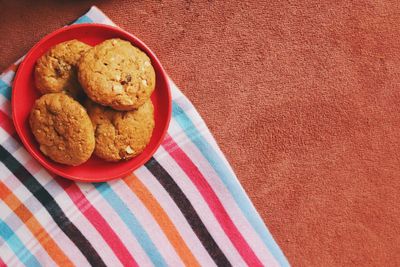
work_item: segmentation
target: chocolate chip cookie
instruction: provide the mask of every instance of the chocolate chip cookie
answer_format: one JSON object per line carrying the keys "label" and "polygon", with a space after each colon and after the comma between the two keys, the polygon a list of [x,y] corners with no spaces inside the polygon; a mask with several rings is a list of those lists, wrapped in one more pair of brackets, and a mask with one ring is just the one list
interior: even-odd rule
{"label": "chocolate chip cookie", "polygon": [[118,111],[108,107],[105,107],[88,100],[86,106],[89,116],[92,121],[94,129],[96,144],[94,154],[108,161],[113,161],[126,160],[134,157],[143,151],[149,142],[151,138],[153,130],[155,124],[154,119],[154,108],[151,100],[148,100],[136,110],[130,111]]}
{"label": "chocolate chip cookie", "polygon": [[82,55],[90,49],[90,46],[77,40],[71,40],[56,45],[39,58],[35,67],[35,83],[38,90],[43,94],[65,91],[74,97],[78,97],[82,90],[77,78],[77,64]]}
{"label": "chocolate chip cookie", "polygon": [[79,65],[78,78],[86,93],[92,100],[103,105],[111,107],[118,110],[130,110],[137,109],[147,101],[154,90],[155,86],[155,72],[148,56],[129,42],[119,39],[109,39],[94,47],[87,52],[81,59]]}
{"label": "chocolate chip cookie", "polygon": [[36,101],[30,115],[29,121],[31,129],[43,153],[54,161],[68,165],[76,166],[81,164],[88,160],[93,152],[95,145],[95,141],[93,127],[90,119],[85,109],[76,101],[64,93],[52,93],[44,95]]}

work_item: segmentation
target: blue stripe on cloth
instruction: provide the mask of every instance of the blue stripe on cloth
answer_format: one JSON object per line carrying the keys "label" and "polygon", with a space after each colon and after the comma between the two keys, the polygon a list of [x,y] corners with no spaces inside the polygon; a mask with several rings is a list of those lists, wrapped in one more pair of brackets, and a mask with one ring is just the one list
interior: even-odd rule
{"label": "blue stripe on cloth", "polygon": [[232,173],[228,168],[225,163],[215,150],[200,133],[183,109],[173,100],[173,117],[178,123],[185,133],[197,147],[213,168],[231,193],[237,204],[255,230],[281,266],[289,266],[288,261],[271,235],[263,222],[257,213],[251,202],[239,183]]}
{"label": "blue stripe on cloth", "polygon": [[1,94],[7,98],[9,101],[11,98],[11,85],[10,87],[7,83],[0,79],[0,94]]}
{"label": "blue stripe on cloth", "polygon": [[156,247],[145,230],[143,228],[132,212],[129,209],[126,205],[121,199],[112,189],[107,183],[96,183],[94,185],[104,198],[111,206],[121,218],[135,236],[155,266],[168,266]]}
{"label": "blue stripe on cloth", "polygon": [[21,241],[16,235],[13,231],[4,221],[0,219],[0,234],[1,236],[8,245],[23,264],[27,266],[41,266],[37,259],[31,253],[24,245]]}
{"label": "blue stripe on cloth", "polygon": [[81,17],[76,20],[73,24],[77,24],[88,23],[93,23],[93,20],[87,16],[85,15]]}

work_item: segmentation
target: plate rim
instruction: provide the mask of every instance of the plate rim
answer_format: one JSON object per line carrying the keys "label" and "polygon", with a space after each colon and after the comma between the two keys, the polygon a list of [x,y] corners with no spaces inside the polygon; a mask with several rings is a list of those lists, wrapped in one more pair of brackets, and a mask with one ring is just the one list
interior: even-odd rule
{"label": "plate rim", "polygon": [[[13,124],[19,137],[21,140],[25,148],[33,158],[39,162],[46,170],[70,180],[82,182],[103,182],[121,178],[141,167],[152,157],[159,148],[167,133],[172,115],[172,99],[171,88],[168,75],[167,74],[161,63],[155,54],[146,44],[133,34],[118,27],[99,23],[84,23],[80,24],[76,24],[63,27],[48,34],[38,41],[26,54],[20,64],[13,80],[11,98],[11,108]],[[95,27],[115,31],[129,36],[146,49],[145,54],[151,54],[152,58],[160,67],[161,72],[160,73],[166,82],[166,88],[168,100],[167,111],[167,117],[165,125],[160,138],[157,141],[153,149],[149,152],[147,156],[145,157],[135,165],[117,174],[112,175],[106,178],[94,179],[82,177],[64,172],[47,164],[52,159],[43,159],[37,155],[30,146],[31,146],[21,129],[22,125],[16,123],[17,119],[14,110],[16,105],[15,88],[16,81],[18,80],[27,61],[26,61],[38,47],[54,36],[66,31],[66,30],[78,28],[89,28]]]}

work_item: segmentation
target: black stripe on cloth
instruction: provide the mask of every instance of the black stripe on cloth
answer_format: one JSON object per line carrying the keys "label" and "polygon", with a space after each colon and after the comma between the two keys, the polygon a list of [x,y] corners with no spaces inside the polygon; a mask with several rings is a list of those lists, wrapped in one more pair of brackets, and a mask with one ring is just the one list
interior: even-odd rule
{"label": "black stripe on cloth", "polygon": [[166,170],[152,157],[145,165],[148,169],[160,183],[170,195],[178,207],[201,242],[214,261],[218,266],[232,266],[228,260],[220,248],[206,228],[204,224],[192,205],[188,199]]}
{"label": "black stripe on cloth", "polygon": [[46,189],[28,172],[26,168],[11,155],[4,147],[0,145],[0,160],[39,201],[46,209],[56,223],[60,228],[78,248],[92,266],[107,266],[90,243],[79,230],[66,216],[60,207]]}

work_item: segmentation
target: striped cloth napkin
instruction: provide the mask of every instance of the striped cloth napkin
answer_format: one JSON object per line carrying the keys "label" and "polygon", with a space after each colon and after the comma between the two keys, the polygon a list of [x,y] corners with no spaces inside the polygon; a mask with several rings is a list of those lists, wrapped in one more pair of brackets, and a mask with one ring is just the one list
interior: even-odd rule
{"label": "striped cloth napkin", "polygon": [[[10,91],[18,61],[0,76],[0,203],[0,266],[105,266],[247,266],[289,266],[287,260],[273,239],[197,111],[172,81],[173,115],[166,138],[152,159],[139,169],[125,178],[105,183],[90,184],[74,182],[58,177],[46,171],[27,153],[16,135],[10,116]],[[74,23],[97,23],[114,24],[98,8],[92,7],[88,13]]]}

